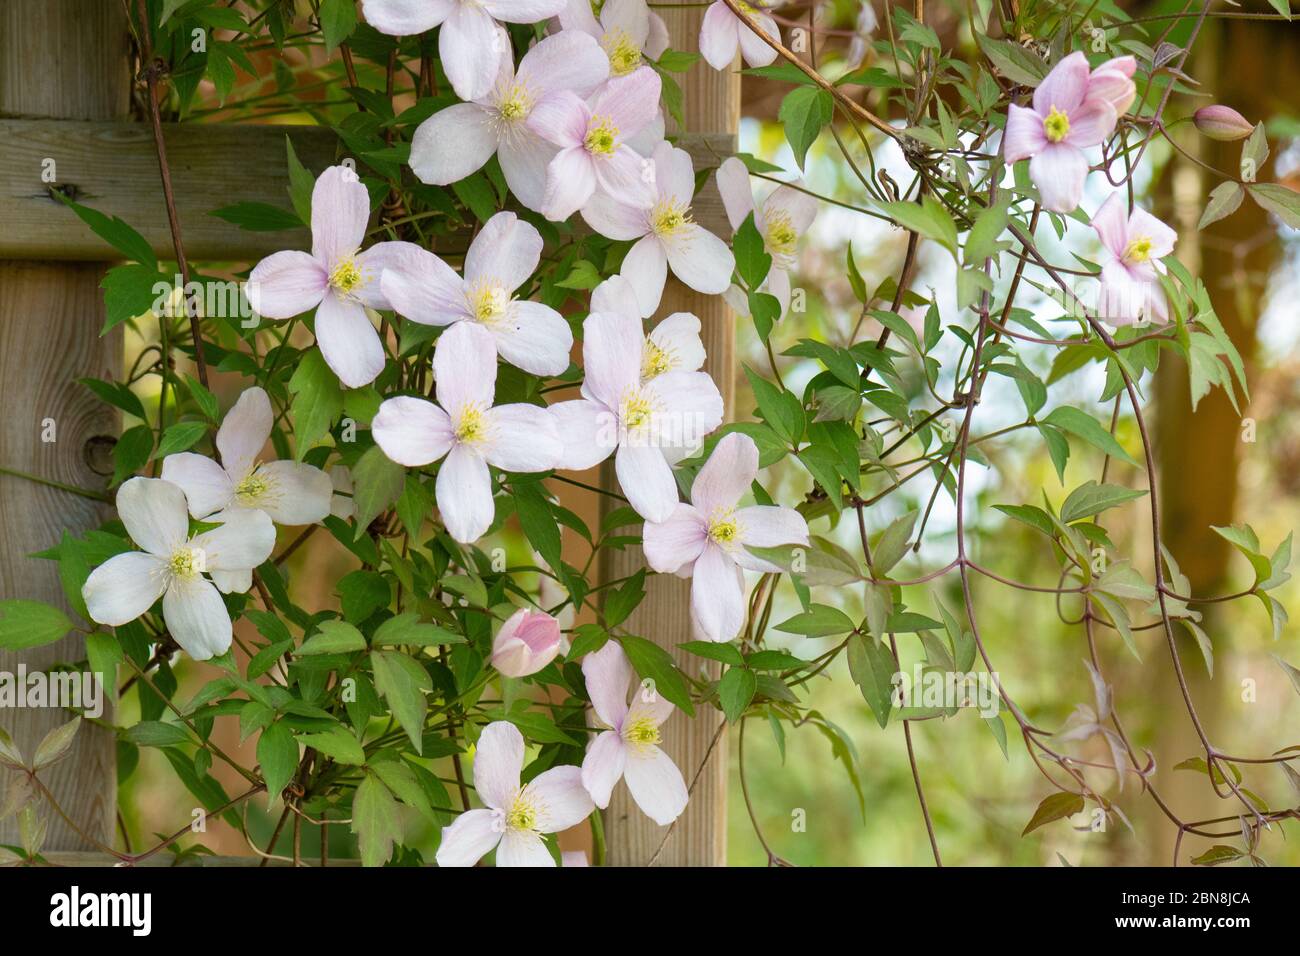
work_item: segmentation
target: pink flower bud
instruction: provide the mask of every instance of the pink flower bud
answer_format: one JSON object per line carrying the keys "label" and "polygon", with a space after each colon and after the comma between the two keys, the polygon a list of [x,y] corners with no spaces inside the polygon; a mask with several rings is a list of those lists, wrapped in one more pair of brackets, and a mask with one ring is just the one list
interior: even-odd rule
{"label": "pink flower bud", "polygon": [[1242,139],[1250,135],[1254,128],[1242,115],[1232,108],[1222,105],[1217,104],[1198,108],[1193,117],[1195,125],[1202,134],[1214,140],[1227,142]]}
{"label": "pink flower bud", "polygon": [[504,623],[494,640],[490,662],[502,675],[518,678],[536,673],[557,657],[560,647],[561,631],[557,620],[545,612],[521,609]]}

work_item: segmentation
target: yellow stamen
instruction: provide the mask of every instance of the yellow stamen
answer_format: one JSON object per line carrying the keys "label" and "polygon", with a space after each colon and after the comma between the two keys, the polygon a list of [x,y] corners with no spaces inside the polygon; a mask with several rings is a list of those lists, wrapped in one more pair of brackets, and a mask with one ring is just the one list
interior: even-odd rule
{"label": "yellow stamen", "polygon": [[642,61],[642,53],[626,31],[620,28],[616,28],[606,33],[602,38],[601,43],[607,54],[611,67],[611,73],[617,76],[627,75],[639,67]]}
{"label": "yellow stamen", "polygon": [[247,475],[235,488],[235,494],[244,504],[252,504],[264,496],[270,489],[270,481],[255,470]]}
{"label": "yellow stamen", "polygon": [[673,350],[662,348],[651,340],[646,339],[643,351],[642,374],[643,379],[648,380],[673,369],[677,363],[677,359]]}
{"label": "yellow stamen", "polygon": [[533,100],[524,85],[516,83],[510,90],[507,96],[499,103],[498,110],[500,117],[506,121],[515,122],[526,118],[531,111]]}
{"label": "yellow stamen", "polygon": [[204,570],[202,550],[185,546],[177,548],[168,559],[168,569],[176,578],[189,579],[197,576]]}
{"label": "yellow stamen", "polygon": [[462,410],[454,430],[455,437],[460,442],[466,444],[473,444],[481,441],[486,438],[487,426],[487,420],[482,409],[476,405],[467,405]]}
{"label": "yellow stamen", "polygon": [[738,544],[741,534],[741,528],[736,518],[734,509],[720,509],[711,516],[707,528],[707,534],[712,541],[725,549],[729,549]]}
{"label": "yellow stamen", "polygon": [[637,717],[623,728],[623,738],[630,743],[641,746],[647,746],[658,745],[661,741],[660,730],[649,715]]}
{"label": "yellow stamen", "polygon": [[1061,142],[1068,136],[1070,129],[1070,122],[1067,114],[1058,110],[1055,106],[1052,106],[1047,117],[1043,121],[1044,132],[1049,141],[1055,143]]}
{"label": "yellow stamen", "polygon": [[1123,256],[1125,262],[1133,264],[1147,262],[1151,257],[1153,245],[1152,239],[1147,236],[1140,236],[1131,240],[1126,247]]}
{"label": "yellow stamen", "polygon": [[339,262],[329,277],[329,283],[336,290],[346,296],[366,283],[366,279],[354,259],[348,258]]}
{"label": "yellow stamen", "polygon": [[608,156],[612,154],[618,146],[618,137],[619,131],[609,119],[601,117],[592,117],[584,142],[585,150],[594,155]]}
{"label": "yellow stamen", "polygon": [[626,429],[630,431],[637,429],[649,421],[653,412],[653,407],[649,399],[638,391],[633,391],[624,398],[622,409],[622,420]]}
{"label": "yellow stamen", "polygon": [[798,237],[797,232],[788,213],[778,210],[768,214],[766,225],[766,242],[769,252],[778,256],[791,256],[794,252]]}
{"label": "yellow stamen", "polygon": [[661,237],[670,237],[680,232],[693,222],[688,208],[670,199],[666,199],[659,202],[651,211],[651,222],[654,232]]}
{"label": "yellow stamen", "polygon": [[509,829],[518,830],[537,830],[539,823],[539,808],[526,797],[522,791],[516,797],[506,815],[505,823]]}
{"label": "yellow stamen", "polygon": [[480,323],[491,324],[502,317],[508,312],[510,304],[510,295],[500,286],[488,283],[480,286],[471,293],[471,304],[474,316]]}

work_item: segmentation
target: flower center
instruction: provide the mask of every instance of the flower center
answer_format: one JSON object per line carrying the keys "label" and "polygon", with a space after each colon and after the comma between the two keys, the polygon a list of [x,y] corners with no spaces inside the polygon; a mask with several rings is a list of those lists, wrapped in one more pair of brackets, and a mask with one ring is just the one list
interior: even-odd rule
{"label": "flower center", "polygon": [[718,509],[709,520],[707,528],[707,535],[714,543],[727,550],[732,548],[739,544],[741,530],[733,509]]}
{"label": "flower center", "polygon": [[651,214],[651,221],[654,232],[661,237],[670,237],[680,232],[693,222],[688,208],[670,199],[662,201],[655,206]]}
{"label": "flower center", "polygon": [[1052,106],[1047,117],[1043,121],[1044,132],[1049,141],[1056,143],[1063,141],[1069,133],[1070,127],[1070,122],[1067,114],[1058,110],[1055,106]]}
{"label": "flower center", "polygon": [[270,481],[255,469],[239,482],[235,489],[235,496],[243,503],[250,504],[262,498],[270,489]]}
{"label": "flower center", "polygon": [[1140,236],[1131,240],[1126,247],[1122,258],[1125,262],[1133,264],[1147,262],[1151,257],[1153,243],[1151,238],[1147,236]]}
{"label": "flower center", "polygon": [[617,76],[629,74],[639,67],[642,60],[642,52],[626,31],[620,28],[615,28],[605,33],[601,42],[609,58],[612,73]]}
{"label": "flower center", "polygon": [[329,277],[329,284],[341,294],[348,295],[366,283],[366,279],[353,258],[347,258],[338,263]]}
{"label": "flower center", "polygon": [[779,210],[768,217],[766,233],[767,246],[772,253],[779,256],[789,256],[793,254],[798,237],[789,214]]}
{"label": "flower center", "polygon": [[513,801],[505,819],[506,825],[508,829],[533,831],[538,828],[540,815],[538,806],[527,798],[522,791]]}
{"label": "flower center", "polygon": [[630,743],[643,746],[658,745],[661,741],[661,735],[658,727],[650,716],[640,716],[629,723],[623,730],[623,737]]}
{"label": "flower center", "polygon": [[474,444],[482,441],[486,438],[488,422],[484,410],[477,405],[472,404],[464,407],[461,412],[453,433],[458,442],[465,444]]}
{"label": "flower center", "polygon": [[608,118],[600,117],[592,117],[584,141],[585,148],[590,154],[605,156],[611,155],[617,147],[619,131]]}
{"label": "flower center", "polygon": [[498,112],[502,119],[511,122],[515,122],[525,119],[531,111],[533,100],[525,87],[521,84],[516,83],[510,90],[505,98],[499,103]]}
{"label": "flower center", "polygon": [[491,324],[505,315],[509,308],[510,298],[506,290],[499,286],[490,284],[484,284],[474,291],[471,296],[471,305],[472,311],[477,321],[484,324]]}
{"label": "flower center", "polygon": [[647,339],[643,350],[642,379],[649,380],[672,369],[676,364],[676,355],[670,350],[664,349],[651,340]]}
{"label": "flower center", "polygon": [[196,577],[204,570],[203,549],[192,548],[186,545],[175,549],[168,560],[167,568],[174,577],[188,580]]}
{"label": "flower center", "polygon": [[625,428],[629,431],[635,430],[645,425],[651,418],[654,410],[650,399],[639,391],[633,390],[624,398],[621,417]]}

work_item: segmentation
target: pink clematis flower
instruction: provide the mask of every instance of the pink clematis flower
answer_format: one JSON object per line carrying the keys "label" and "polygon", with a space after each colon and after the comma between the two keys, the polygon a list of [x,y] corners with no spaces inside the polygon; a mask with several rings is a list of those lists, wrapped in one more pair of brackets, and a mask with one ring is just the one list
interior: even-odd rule
{"label": "pink clematis flower", "polygon": [[269,319],[286,319],[316,307],[315,334],[325,360],[343,384],[353,389],[370,383],[383,369],[385,358],[383,346],[366,310],[391,308],[380,289],[380,276],[384,268],[405,250],[419,248],[407,242],[382,242],[360,252],[370,211],[369,194],[352,169],[342,165],[326,169],[317,180],[312,195],[312,253],[282,250],[258,262],[246,284],[246,295],[255,312]]}
{"label": "pink clematis flower", "polygon": [[746,546],[769,547],[789,544],[807,546],[809,542],[806,519],[789,507],[764,506],[736,507],[758,473],[759,452],[753,440],[742,433],[724,435],[693,481],[690,504],[678,504],[667,520],[646,523],[643,533],[646,561],[655,571],[692,577],[692,614],[696,627],[709,640],[722,643],[736,637],[745,623],[745,607],[742,569],[775,573],[780,568],[747,552]]}
{"label": "pink clematis flower", "polygon": [[1090,70],[1084,53],[1075,51],[1057,63],[1034,92],[1031,108],[1010,105],[1003,143],[1005,159],[1009,164],[1031,157],[1030,175],[1041,194],[1043,207],[1050,211],[1068,213],[1078,206],[1090,164],[1082,150],[1099,144],[1114,129],[1117,119],[1112,80],[1118,69],[1108,70],[1089,95]]}
{"label": "pink clematis flower", "polygon": [[553,309],[540,303],[512,298],[513,292],[529,279],[539,262],[544,242],[535,227],[506,211],[493,216],[474,239],[465,258],[463,279],[435,255],[412,245],[383,273],[382,290],[397,312],[414,322],[438,326],[467,322],[486,329],[500,358],[534,375],[559,375],[567,369],[573,340],[569,324]]}
{"label": "pink clematis flower", "polygon": [[494,519],[495,509],[489,464],[507,472],[541,472],[554,468],[563,449],[553,419],[544,408],[527,404],[492,405],[497,369],[492,339],[486,331],[469,323],[459,323],[444,332],[436,344],[434,360],[438,405],[421,398],[401,396],[384,400],[372,423],[372,435],[389,459],[409,467],[420,467],[445,458],[437,473],[435,493],[441,517],[450,535],[459,542],[469,543],[484,535]]}
{"label": "pink clematis flower", "polygon": [[634,800],[644,813],[661,826],[671,824],[682,812],[688,803],[688,791],[680,770],[660,746],[660,728],[676,708],[656,694],[637,685],[630,707],[628,703],[629,686],[633,684],[633,670],[621,645],[611,639],[600,650],[583,657],[582,671],[596,717],[604,729],[591,744],[582,764],[581,781],[597,807],[606,808],[619,778],[624,779]]}
{"label": "pink clematis flower", "polygon": [[[772,257],[772,265],[761,290],[776,296],[781,305],[781,315],[787,311],[791,296],[790,271],[796,265],[796,249],[799,238],[810,228],[817,212],[817,202],[815,198],[791,186],[779,186],[769,193],[761,203],[756,203],[747,168],[741,160],[733,157],[722,162],[716,173],[717,184],[733,231],[739,228],[750,213],[754,214],[755,225],[763,239],[765,251]],[[746,295],[738,286],[732,286],[727,292],[727,303],[738,313],[747,317],[749,313]]]}
{"label": "pink clematis flower", "polygon": [[552,93],[535,106],[527,122],[530,129],[560,149],[548,168],[542,211],[550,220],[563,221],[586,204],[597,191],[645,207],[654,201],[646,162],[627,142],[658,119],[661,81],[653,69],[645,67],[624,76],[611,78],[587,103],[569,90]]}
{"label": "pink clematis flower", "polygon": [[1122,116],[1126,113],[1136,97],[1136,88],[1132,79],[1136,68],[1136,60],[1132,55],[1109,59],[1092,70],[1089,76],[1086,97],[1090,99],[1103,99],[1110,103],[1115,110],[1117,117]]}
{"label": "pink clematis flower", "polygon": [[639,304],[638,316],[648,317],[658,309],[669,268],[686,286],[706,294],[720,294],[727,289],[736,263],[731,251],[723,241],[693,221],[690,210],[696,184],[690,154],[663,141],[652,153],[654,201],[649,208],[628,205],[607,194],[594,194],[582,209],[583,218],[600,234],[616,240],[637,240],[625,258],[619,273],[633,285]]}
{"label": "pink clematis flower", "polygon": [[458,97],[464,100],[476,100],[487,93],[498,74],[502,60],[511,56],[508,38],[497,26],[498,22],[531,24],[553,17],[564,9],[566,0],[363,0],[363,11],[369,24],[383,34],[412,37],[441,25],[439,37],[439,59]]}
{"label": "pink clematis flower", "polygon": [[497,867],[552,867],[556,865],[540,835],[554,833],[577,825],[595,810],[591,799],[582,785],[580,767],[560,766],[546,770],[521,788],[520,778],[525,756],[525,743],[517,727],[505,721],[496,721],[485,727],[477,743],[473,764],[475,789],[485,808],[462,812],[450,826],[444,828],[436,859],[439,867],[470,867],[495,847]]}
{"label": "pink clematis flower", "polygon": [[1145,321],[1168,321],[1167,299],[1158,279],[1163,267],[1158,260],[1172,253],[1177,237],[1177,232],[1139,207],[1126,216],[1126,204],[1122,192],[1113,193],[1093,217],[1091,225],[1096,230],[1106,254],[1100,276],[1100,292],[1097,305],[1099,317],[1115,327]]}
{"label": "pink clematis flower", "polygon": [[722,422],[723,402],[716,385],[704,371],[669,371],[643,382],[644,336],[640,320],[630,314],[594,313],[584,321],[584,366],[586,375],[580,399],[550,405],[564,449],[558,467],[583,471],[606,459],[616,449],[615,468],[619,483],[631,506],[647,520],[666,520],[680,500],[670,462],[679,460]]}
{"label": "pink clematis flower", "polygon": [[444,185],[458,181],[477,171],[496,153],[509,189],[527,208],[540,212],[548,165],[558,150],[527,128],[526,122],[538,100],[554,90],[570,90],[585,97],[609,77],[608,59],[594,39],[578,31],[567,31],[544,39],[523,56],[516,74],[512,57],[503,57],[494,87],[473,102],[454,104],[435,114],[418,127],[412,139],[410,165],[417,177],[426,184]]}
{"label": "pink clematis flower", "polygon": [[566,7],[559,15],[559,25],[566,31],[586,33],[596,39],[607,56],[611,73],[616,76],[628,75],[642,65],[644,56],[656,60],[669,46],[669,33],[662,17],[650,10],[645,0],[604,0],[597,17],[596,4],[591,0],[568,0]]}
{"label": "pink clematis flower", "polygon": [[[232,621],[217,588],[228,591],[218,573],[239,575],[246,572],[251,586],[251,569],[268,559],[275,544],[275,530],[270,518],[261,510],[237,509],[210,515],[207,520],[221,526],[191,537],[185,491],[167,480],[135,477],[122,484],[115,499],[118,513],[132,540],[144,550],[118,554],[93,570],[81,590],[91,619],[103,625],[121,626],[145,614],[160,597],[167,630],[192,659],[205,660],[225,652],[232,645]],[[212,573],[216,586],[203,576]]]}
{"label": "pink clematis flower", "polygon": [[549,613],[525,608],[516,612],[504,623],[494,640],[490,662],[495,669],[507,677],[520,678],[536,673],[548,665],[560,653],[561,635],[559,622]]}
{"label": "pink clematis flower", "polygon": [[[727,4],[718,0],[709,6],[702,21],[699,38],[699,49],[705,60],[716,70],[729,70],[739,48],[746,64],[752,67],[765,66],[776,60],[777,52],[735,14]],[[779,27],[769,15],[743,1],[740,6],[763,33],[775,40],[780,41]]]}
{"label": "pink clematis flower", "polygon": [[[672,314],[658,322],[643,341],[641,379],[643,384],[656,376],[673,371],[696,371],[702,368],[706,355],[700,335],[701,321],[692,313],[680,312]],[[614,275],[604,281],[591,292],[591,313],[612,313],[635,317],[640,310],[633,285],[621,275]]]}

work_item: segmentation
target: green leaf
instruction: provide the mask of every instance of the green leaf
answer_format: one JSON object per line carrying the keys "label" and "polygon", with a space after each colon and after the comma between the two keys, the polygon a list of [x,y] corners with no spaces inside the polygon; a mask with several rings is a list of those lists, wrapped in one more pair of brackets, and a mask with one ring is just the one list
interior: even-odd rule
{"label": "green leaf", "polygon": [[811,604],[807,610],[775,626],[776,630],[786,633],[802,634],[811,637],[822,637],[846,633],[856,629],[853,621],[839,609],[825,605]]}
{"label": "green leaf", "polygon": [[297,459],[301,460],[304,454],[324,436],[343,411],[344,401],[343,389],[319,350],[313,349],[303,354],[288,384],[288,389],[292,395],[290,415],[293,422]]}
{"label": "green leaf", "polygon": [[698,656],[717,661],[736,667],[744,666],[745,660],[737,648],[731,644],[706,641],[691,641],[681,643],[678,647]]}
{"label": "green leaf", "polygon": [[959,261],[958,233],[950,214],[934,197],[927,194],[920,203],[901,201],[881,204],[886,213],[904,228],[941,244],[955,259]]}
{"label": "green leaf", "polygon": [[105,294],[106,321],[100,331],[101,336],[123,322],[150,312],[161,297],[164,301],[171,291],[171,283],[152,266],[142,265],[123,265],[109,269],[99,285]]}
{"label": "green leaf", "polygon": [[0,600],[0,648],[8,650],[19,650],[46,645],[61,639],[73,629],[74,625],[63,611],[44,603],[26,600]]}
{"label": "green leaf", "polygon": [[244,201],[210,211],[210,215],[231,223],[246,231],[255,232],[272,232],[303,228],[303,223],[296,213],[262,202]]}
{"label": "green leaf", "polygon": [[427,712],[427,701],[424,695],[432,689],[432,682],[427,671],[414,659],[401,653],[375,650],[371,652],[370,657],[374,675],[376,690],[386,699],[394,717],[406,732],[417,753],[422,753],[422,735],[424,718]]}
{"label": "green leaf", "polygon": [[757,680],[753,671],[742,667],[730,667],[719,682],[718,691],[721,707],[728,721],[734,723],[739,720],[754,697],[757,687]]}
{"label": "green leaf", "polygon": [[1031,819],[1022,832],[1023,836],[1050,822],[1067,817],[1082,811],[1085,805],[1083,797],[1077,794],[1065,792],[1057,792],[1048,796],[1040,803]]}
{"label": "green leaf", "polygon": [[50,730],[39,743],[32,762],[32,769],[38,770],[51,765],[67,753],[83,719],[79,716]]}
{"label": "green leaf", "polygon": [[1090,415],[1073,406],[1059,406],[1042,420],[1072,434],[1099,449],[1106,454],[1135,466],[1139,466],[1138,461],[1131,456],[1099,422]]}
{"label": "green leaf", "polygon": [[560,729],[550,717],[535,711],[521,711],[507,713],[507,719],[518,728],[525,737],[539,743],[557,743],[575,745],[580,743],[577,739]]}
{"label": "green leaf", "polygon": [[79,204],[65,197],[61,192],[55,191],[54,195],[73,210],[76,215],[91,228],[93,232],[120,252],[128,259],[147,267],[150,273],[157,274],[158,260],[148,242],[131,226],[116,216],[110,217],[100,211]]}
{"label": "green leaf", "polygon": [[1245,195],[1245,191],[1241,184],[1234,182],[1224,182],[1211,191],[1208,201],[1197,227],[1198,231],[1204,229],[1211,224],[1225,218],[1235,212],[1240,205]]}
{"label": "green leaf", "polygon": [[834,101],[832,95],[817,86],[799,86],[789,92],[782,101],[777,117],[784,127],[786,138],[792,149],[799,168],[804,168],[807,151],[823,129],[833,119]]}
{"label": "green leaf", "polygon": [[319,632],[306,640],[296,652],[298,657],[326,654],[346,654],[366,649],[366,641],[360,631],[351,624],[341,621],[324,621],[319,626]]}
{"label": "green leaf", "polygon": [[1061,506],[1060,518],[1066,524],[1094,515],[1115,506],[1146,495],[1147,491],[1131,489],[1109,484],[1100,484],[1093,480],[1089,480],[1071,492]]}
{"label": "green leaf", "polygon": [[907,552],[911,539],[912,531],[920,512],[913,510],[893,520],[880,535],[872,550],[872,565],[878,578],[885,576]]}
{"label": "green leaf", "polygon": [[754,214],[750,213],[737,230],[733,242],[733,248],[737,272],[750,290],[757,290],[766,278],[770,270],[772,258],[766,250],[764,241],[755,224]]}
{"label": "green leaf", "polygon": [[264,729],[259,736],[256,753],[269,798],[273,800],[280,795],[289,782],[298,765],[299,755],[298,745],[289,728],[283,721],[277,721]]}
{"label": "green leaf", "polygon": [[1231,846],[1219,844],[1211,847],[1200,855],[1193,857],[1190,861],[1193,865],[1208,866],[1215,866],[1241,859],[1246,855],[1240,850]]}
{"label": "green leaf", "polygon": [[1033,87],[1038,85],[1048,73],[1047,67],[1039,57],[1020,44],[1007,40],[991,38],[980,31],[975,31],[975,38],[981,50],[999,72],[1008,79],[1020,85]]}
{"label": "green leaf", "polygon": [[124,730],[122,738],[138,746],[163,747],[191,743],[192,739],[187,730],[179,724],[156,721],[142,721]]}
{"label": "green leaf", "polygon": [[626,634],[618,638],[635,671],[642,679],[651,681],[655,692],[684,711],[689,716],[694,716],[694,710],[686,683],[674,664],[671,655],[665,650],[647,639]]}
{"label": "green leaf", "polygon": [[290,181],[288,192],[292,204],[302,223],[311,224],[311,202],[315,179],[311,172],[304,167],[298,158],[291,137],[286,135],[286,143],[287,163]]}
{"label": "green leaf", "polygon": [[1030,505],[993,505],[994,509],[999,511],[1038,530],[1051,537],[1055,537],[1056,529],[1051,518],[1043,509]]}
{"label": "green leaf", "polygon": [[166,429],[153,457],[160,459],[172,454],[186,451],[194,446],[207,432],[209,424],[205,422],[179,422]]}
{"label": "green leaf", "polygon": [[367,773],[355,793],[353,799],[351,832],[358,837],[358,845],[364,867],[379,867],[388,861],[392,854],[394,844],[400,842],[403,836],[397,804],[389,790],[375,773]]}
{"label": "green leaf", "polygon": [[465,643],[465,637],[431,623],[420,622],[418,612],[408,611],[387,620],[374,632],[373,641],[376,646],[414,645],[423,646]]}
{"label": "green leaf", "polygon": [[353,498],[358,533],[363,533],[372,520],[396,502],[405,487],[405,472],[402,466],[390,460],[377,445],[364,453],[352,471],[354,489]]}
{"label": "green leaf", "polygon": [[354,624],[362,623],[375,612],[388,605],[391,599],[391,587],[388,579],[378,572],[359,570],[346,574],[339,580],[336,590],[340,597],[344,616]]}
{"label": "green leaf", "polygon": [[304,745],[310,747],[331,758],[340,764],[357,766],[365,763],[365,752],[361,745],[353,735],[341,726],[337,726],[326,732],[300,735],[297,740]]}
{"label": "green leaf", "polygon": [[892,678],[898,667],[890,651],[877,639],[854,633],[848,640],[848,664],[851,677],[860,690],[881,728],[886,727],[893,702],[892,698],[893,688]]}
{"label": "green leaf", "polygon": [[1278,184],[1266,183],[1255,183],[1247,187],[1253,200],[1263,209],[1277,216],[1287,225],[1300,230],[1300,193]]}
{"label": "green leaf", "polygon": [[331,52],[350,36],[357,24],[355,0],[323,0],[320,5],[319,16],[321,31],[325,40],[327,54]]}

